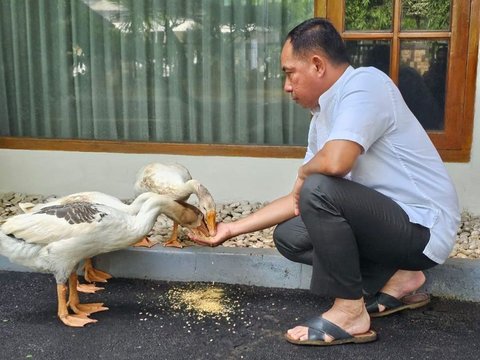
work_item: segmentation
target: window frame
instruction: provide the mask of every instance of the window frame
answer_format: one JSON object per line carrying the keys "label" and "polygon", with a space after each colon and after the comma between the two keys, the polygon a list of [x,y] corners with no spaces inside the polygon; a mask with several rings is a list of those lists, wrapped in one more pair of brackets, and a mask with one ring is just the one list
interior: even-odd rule
{"label": "window frame", "polygon": [[400,63],[400,40],[450,40],[447,80],[447,86],[448,99],[446,100],[445,127],[444,131],[428,131],[429,136],[439,152],[443,160],[449,162],[468,162],[470,158],[473,128],[475,92],[477,76],[476,71],[478,58],[479,16],[480,0],[452,0],[451,31],[400,31],[401,0],[393,0],[393,6],[394,28],[390,31],[344,31],[344,24],[345,2],[336,0],[321,0],[317,8],[316,16],[324,16],[330,19],[345,40],[388,40],[392,42],[392,54],[390,65],[393,81],[398,83],[398,71]]}
{"label": "window frame", "polygon": [[[451,107],[450,111],[455,111],[457,120],[451,123],[448,128],[450,139],[437,132],[429,132],[430,137],[436,146],[443,160],[449,162],[469,162],[472,141],[477,62],[478,61],[479,17],[471,14],[479,14],[480,6],[480,0],[453,0],[457,6],[453,6],[452,25],[452,33],[458,34],[465,41],[466,49],[456,53],[457,58],[465,57],[464,79],[449,76],[448,87],[458,93],[458,107],[461,111]],[[303,158],[306,150],[305,146],[236,145],[222,144],[141,142],[62,139],[47,139],[20,137],[0,137],[0,148],[9,149],[97,152],[122,153],[145,153],[208,156],[264,157],[271,158]],[[342,23],[343,9],[344,2],[337,0],[315,0],[313,12],[315,16],[327,17],[337,25]],[[458,16],[463,16],[467,19],[462,27],[459,26]],[[361,36],[352,34],[348,36]]]}

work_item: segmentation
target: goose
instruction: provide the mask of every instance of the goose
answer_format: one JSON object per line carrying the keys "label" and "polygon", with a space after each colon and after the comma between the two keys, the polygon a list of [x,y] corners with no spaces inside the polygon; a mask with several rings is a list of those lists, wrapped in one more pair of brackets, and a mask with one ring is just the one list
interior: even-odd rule
{"label": "goose", "polygon": [[[66,326],[81,327],[97,321],[88,317],[91,313],[108,310],[102,303],[81,304],[76,288],[77,279],[76,268],[82,259],[109,252],[119,250],[133,244],[146,235],[152,228],[159,214],[163,213],[195,233],[209,234],[202,215],[195,207],[183,205],[166,196],[150,193],[136,215],[126,213],[109,206],[80,201],[45,207],[37,211],[13,216],[7,219],[0,228],[0,253],[14,262],[30,268],[35,271],[53,274],[56,280],[58,304],[57,309],[57,316]],[[74,313],[69,313],[68,306]]]}
{"label": "goose", "polygon": [[[97,204],[102,204],[133,215],[137,214],[140,208],[145,201],[150,198],[150,194],[146,193],[142,194],[135,198],[129,206],[116,197],[97,191],[90,191],[88,192],[81,192],[68,195],[46,202],[48,203],[35,204],[28,202],[18,203],[20,209],[25,213],[36,212],[48,206],[66,204],[76,202],[85,202]],[[90,283],[97,282],[107,282],[107,280],[111,278],[110,274],[95,268],[94,268],[91,257],[84,259],[84,277],[86,281]],[[92,293],[104,289],[93,284],[88,285],[84,284],[77,284],[77,290],[86,293]]]}
{"label": "goose", "polygon": [[[198,206],[200,210],[204,215],[210,237],[216,234],[216,205],[214,200],[208,189],[197,180],[193,179],[187,168],[177,163],[173,164],[151,163],[145,166],[138,171],[134,187],[134,193],[137,195],[146,192],[152,192],[165,195],[168,195],[177,200],[186,201],[192,193],[198,197]],[[169,240],[163,245],[181,248],[182,244],[178,240],[178,223],[174,222],[172,234]]]}

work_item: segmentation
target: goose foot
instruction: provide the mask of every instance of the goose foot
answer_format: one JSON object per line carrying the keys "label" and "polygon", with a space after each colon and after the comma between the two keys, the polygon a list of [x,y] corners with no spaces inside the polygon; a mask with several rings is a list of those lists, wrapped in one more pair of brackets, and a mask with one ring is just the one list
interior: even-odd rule
{"label": "goose foot", "polygon": [[86,281],[91,282],[105,282],[113,276],[108,273],[97,269],[96,270],[93,266],[91,257],[87,259],[85,259],[84,268],[84,277]]}
{"label": "goose foot", "polygon": [[95,284],[83,284],[77,283],[77,291],[79,291],[83,293],[96,293],[97,291],[104,290],[104,288],[102,287],[96,287]]}
{"label": "goose foot", "polygon": [[158,243],[157,241],[153,241],[151,240],[147,237],[144,238],[133,245],[131,246],[138,247],[143,247],[150,248],[157,244]]}
{"label": "goose foot", "polygon": [[183,248],[184,246],[180,241],[179,243],[178,239],[170,239],[170,240],[164,243],[163,245],[166,247],[172,247],[179,248]]}
{"label": "goose foot", "polygon": [[[57,293],[58,303],[57,316],[65,325],[73,327],[82,327],[90,323],[94,323],[98,321],[94,319],[91,319],[85,314],[80,315],[76,314],[75,315],[69,314],[67,302],[66,297],[67,291],[67,287],[65,283],[60,283],[62,284],[57,284]],[[78,296],[75,285],[77,280],[75,272],[70,275],[69,287],[71,292],[73,292],[73,299]]]}
{"label": "goose foot", "polygon": [[173,229],[172,233],[168,241],[164,242],[163,245],[163,246],[168,247],[183,248],[183,244],[178,240],[178,223],[174,222]]}
{"label": "goose foot", "polygon": [[97,322],[99,320],[92,319],[85,317],[77,315],[72,315],[68,314],[68,315],[61,316],[59,317],[60,319],[65,325],[73,327],[82,327],[86,325],[86,324],[93,323]]}
{"label": "goose foot", "polygon": [[87,316],[93,313],[108,310],[108,307],[104,307],[102,303],[88,303],[82,304],[78,303],[76,304],[69,304],[69,306],[76,315],[83,316]]}

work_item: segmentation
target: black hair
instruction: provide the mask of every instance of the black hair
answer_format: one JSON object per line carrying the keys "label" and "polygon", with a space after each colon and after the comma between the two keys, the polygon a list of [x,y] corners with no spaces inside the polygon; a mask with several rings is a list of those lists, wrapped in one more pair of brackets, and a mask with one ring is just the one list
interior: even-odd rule
{"label": "black hair", "polygon": [[335,64],[351,63],[343,40],[340,35],[331,22],[324,18],[311,18],[298,25],[288,33],[286,40],[290,40],[293,49],[293,53],[297,55],[304,55],[313,51],[321,51]]}

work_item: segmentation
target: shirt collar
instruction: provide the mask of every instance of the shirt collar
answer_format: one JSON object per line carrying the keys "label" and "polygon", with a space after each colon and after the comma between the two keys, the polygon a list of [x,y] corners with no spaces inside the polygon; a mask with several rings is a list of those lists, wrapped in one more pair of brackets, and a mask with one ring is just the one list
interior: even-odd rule
{"label": "shirt collar", "polygon": [[314,114],[320,112],[323,104],[323,106],[331,100],[335,94],[337,89],[341,86],[341,85],[348,77],[351,72],[355,69],[350,65],[331,87],[320,96],[318,100],[318,106],[311,110],[312,114]]}

